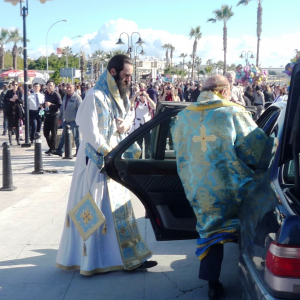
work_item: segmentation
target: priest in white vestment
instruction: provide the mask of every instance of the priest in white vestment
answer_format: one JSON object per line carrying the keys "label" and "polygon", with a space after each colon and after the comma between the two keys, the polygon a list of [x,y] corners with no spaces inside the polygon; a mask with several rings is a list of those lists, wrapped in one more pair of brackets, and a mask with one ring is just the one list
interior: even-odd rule
{"label": "priest in white vestment", "polygon": [[[146,261],[151,257],[151,253],[140,234],[133,211],[128,190],[111,179],[103,172],[104,156],[122,140],[131,126],[132,120],[128,114],[130,104],[127,95],[130,85],[133,68],[132,62],[126,55],[116,55],[111,59],[105,72],[101,75],[94,88],[90,90],[79,108],[76,119],[82,138],[76,161],[67,208],[65,223],[56,261],[56,266],[65,270],[78,269],[82,275],[89,275],[117,270],[132,270],[150,263],[149,268],[157,263]],[[129,154],[135,157],[141,155],[136,147],[136,151],[132,150]]]}

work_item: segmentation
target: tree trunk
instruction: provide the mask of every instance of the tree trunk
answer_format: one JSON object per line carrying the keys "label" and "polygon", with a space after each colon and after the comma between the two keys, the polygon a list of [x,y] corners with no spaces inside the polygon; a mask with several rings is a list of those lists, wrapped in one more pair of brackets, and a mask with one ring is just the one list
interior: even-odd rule
{"label": "tree trunk", "polygon": [[191,77],[193,81],[194,75],[194,67],[195,59],[197,48],[197,42],[195,39],[193,46],[193,54],[192,69],[192,73]]}
{"label": "tree trunk", "polygon": [[4,69],[4,59],[5,53],[4,48],[2,45],[0,48],[0,70],[3,69]]}
{"label": "tree trunk", "polygon": [[256,65],[258,68],[259,64],[259,52],[260,42],[262,30],[262,12],[263,10],[261,5],[261,1],[260,0],[258,5],[257,12],[257,50]]}
{"label": "tree trunk", "polygon": [[13,69],[16,70],[17,70],[17,59],[18,51],[16,43],[13,47],[12,51],[13,61]]}
{"label": "tree trunk", "polygon": [[223,31],[223,42],[224,50],[223,48],[224,52],[224,60],[223,75],[225,75],[226,71],[226,62],[227,46],[227,28],[226,24],[224,24]]}

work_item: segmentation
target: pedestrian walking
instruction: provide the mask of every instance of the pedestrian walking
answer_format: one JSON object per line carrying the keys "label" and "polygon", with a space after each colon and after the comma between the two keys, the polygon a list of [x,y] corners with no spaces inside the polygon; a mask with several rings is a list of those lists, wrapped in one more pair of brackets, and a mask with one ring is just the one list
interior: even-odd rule
{"label": "pedestrian walking", "polygon": [[55,151],[55,144],[56,140],[58,123],[57,122],[58,111],[60,107],[62,102],[59,93],[55,91],[55,85],[53,80],[49,80],[46,84],[47,88],[47,90],[45,93],[45,101],[44,105],[45,113],[45,118],[43,131],[49,148],[45,153],[49,155],[53,154]]}
{"label": "pedestrian walking", "polygon": [[4,98],[4,102],[5,112],[7,117],[8,123],[8,128],[9,142],[11,146],[12,144],[12,138],[13,128],[15,131],[17,144],[20,145],[20,120],[22,119],[23,115],[22,107],[23,103],[22,94],[20,90],[18,88],[18,84],[15,80],[12,83],[12,90],[9,90],[6,94]]}
{"label": "pedestrian walking", "polygon": [[33,86],[33,93],[31,93],[28,97],[29,118],[30,124],[30,142],[33,143],[35,136],[36,133],[40,133],[42,122],[42,113],[40,112],[44,112],[43,106],[45,101],[45,97],[44,95],[40,93],[40,88],[41,88],[39,83],[35,83]]}
{"label": "pedestrian walking", "polygon": [[59,143],[58,147],[54,153],[56,155],[62,156],[64,149],[64,140],[65,135],[66,125],[69,125],[71,129],[76,146],[76,152],[74,156],[76,158],[79,147],[79,128],[75,121],[78,109],[82,101],[81,97],[75,92],[75,88],[73,84],[67,83],[66,89],[67,93],[64,97],[60,108],[60,112],[58,116],[58,125],[62,125],[63,129],[62,135]]}

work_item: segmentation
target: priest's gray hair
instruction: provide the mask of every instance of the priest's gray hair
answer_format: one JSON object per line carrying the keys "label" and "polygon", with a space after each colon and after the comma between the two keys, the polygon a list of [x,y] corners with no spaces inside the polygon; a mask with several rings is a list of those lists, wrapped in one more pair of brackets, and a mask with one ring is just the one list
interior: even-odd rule
{"label": "priest's gray hair", "polygon": [[220,92],[225,89],[229,87],[229,83],[226,77],[218,75],[216,75],[211,77],[206,80],[202,89],[202,91],[215,91]]}

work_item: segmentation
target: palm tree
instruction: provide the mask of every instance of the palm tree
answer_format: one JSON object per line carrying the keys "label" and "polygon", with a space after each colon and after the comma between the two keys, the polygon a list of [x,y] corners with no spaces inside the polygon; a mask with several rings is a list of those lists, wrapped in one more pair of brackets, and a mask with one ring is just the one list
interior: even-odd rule
{"label": "palm tree", "polygon": [[[13,67],[16,71],[17,69],[17,62],[18,50],[17,43],[22,42],[23,42],[23,38],[20,34],[19,30],[17,29],[10,31],[10,36],[7,42],[13,42],[14,44],[13,48],[12,49],[13,63]],[[29,40],[26,41],[29,42]]]}
{"label": "palm tree", "polygon": [[8,44],[9,34],[9,30],[7,29],[1,28],[0,35],[0,69],[4,69],[4,59],[5,53],[4,46],[7,42]]}
{"label": "palm tree", "polygon": [[110,60],[113,56],[121,54],[126,55],[128,54],[127,51],[117,50],[113,50],[115,51],[110,51],[106,53],[105,54],[105,58],[108,60]]}
{"label": "palm tree", "polygon": [[166,49],[166,63],[167,65],[169,60],[168,55],[168,51],[170,47],[170,44],[165,44],[161,47],[165,49]]}
{"label": "palm tree", "polygon": [[[257,17],[257,48],[256,65],[258,68],[259,64],[259,56],[260,44],[262,29],[262,12],[263,10],[261,5],[262,1],[263,0],[258,0]],[[247,5],[248,5],[251,0],[241,0],[237,3],[237,7],[238,6],[242,4],[246,6]]]}
{"label": "palm tree", "polygon": [[221,9],[214,10],[213,13],[215,16],[215,18],[208,19],[207,23],[208,22],[211,22],[216,23],[216,21],[223,21],[223,44],[224,58],[224,62],[223,75],[225,75],[226,69],[226,64],[227,44],[227,24],[228,20],[235,14],[232,11],[232,6],[230,7],[227,5],[222,5]]}
{"label": "palm tree", "polygon": [[96,80],[99,76],[100,70],[100,64],[106,64],[107,61],[105,52],[101,50],[97,50],[93,53],[94,63],[94,70],[95,78]]}
{"label": "palm tree", "polygon": [[210,66],[213,65],[212,59],[208,59],[206,63],[206,64]]}
{"label": "palm tree", "polygon": [[206,74],[208,74],[209,78],[211,75],[213,70],[213,66],[208,66],[204,69]]}
{"label": "palm tree", "polygon": [[18,47],[17,51],[18,49],[18,55],[21,56],[23,55],[23,47],[19,46],[21,47]]}
{"label": "palm tree", "polygon": [[185,78],[187,76],[187,72],[184,70],[179,70],[178,73],[179,77],[180,75],[181,80]]}
{"label": "palm tree", "polygon": [[195,59],[195,66],[197,70],[198,72],[200,67],[200,66],[202,62],[202,59],[200,57],[196,56]]}
{"label": "palm tree", "polygon": [[183,71],[184,69],[185,61],[185,57],[187,57],[187,54],[183,53],[181,53],[179,57],[182,58],[183,58]]}
{"label": "palm tree", "polygon": [[198,82],[200,79],[200,75],[205,75],[205,72],[202,70],[198,70],[197,75],[198,73]]}
{"label": "palm tree", "polygon": [[202,27],[198,26],[194,28],[191,28],[190,35],[189,33],[190,38],[194,38],[193,48],[192,57],[192,72],[191,77],[193,81],[194,71],[195,56],[196,56],[198,42],[201,38],[202,37],[201,28]]}
{"label": "palm tree", "polygon": [[175,49],[174,45],[173,47],[172,44],[169,44],[170,54],[171,64],[172,66],[173,52]]}

